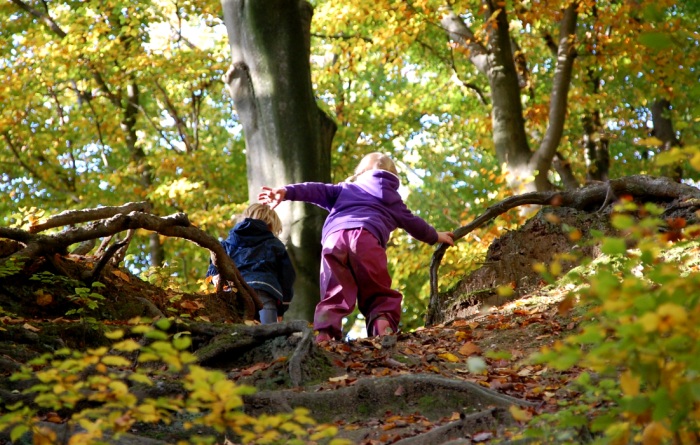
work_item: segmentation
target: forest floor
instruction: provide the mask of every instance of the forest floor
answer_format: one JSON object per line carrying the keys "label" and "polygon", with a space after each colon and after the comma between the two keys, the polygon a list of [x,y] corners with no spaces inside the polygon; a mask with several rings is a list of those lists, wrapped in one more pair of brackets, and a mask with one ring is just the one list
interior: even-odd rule
{"label": "forest floor", "polygon": [[[224,371],[231,380],[258,388],[259,394],[283,391],[297,395],[302,392],[321,397],[327,393],[333,400],[331,409],[310,406],[311,414],[317,421],[337,425],[338,436],[360,445],[419,443],[448,443],[447,438],[456,436],[467,443],[485,443],[499,439],[507,439],[518,431],[518,423],[538,413],[554,410],[559,402],[575,395],[569,384],[577,373],[561,373],[531,362],[527,359],[541,347],[552,344],[576,328],[580,319],[561,305],[567,290],[545,287],[500,306],[493,306],[467,317],[458,318],[444,324],[389,336],[330,342],[312,346],[314,354],[324,356],[323,373],[304,381],[303,387],[289,385],[287,359],[268,353],[270,345],[281,340],[263,339],[259,353],[228,351],[221,356],[239,356],[245,360],[211,361],[205,364]],[[10,374],[33,357],[60,347],[95,347],[95,336],[72,316],[66,316],[67,308],[76,307],[69,283],[63,291],[45,276],[38,280],[0,280],[0,316],[4,327],[0,327],[0,383],[8,384]],[[189,311],[195,319],[216,321],[228,306],[216,298],[216,294],[182,295],[153,286],[123,270],[113,269],[104,274],[105,288],[96,289],[103,296],[99,308],[107,324],[127,319],[144,310],[143,301],[148,301],[164,312],[170,307],[180,314]],[[475,416],[479,419],[461,432],[448,432],[432,440],[425,434],[456,425]],[[133,433],[165,438],[164,443],[173,443],[179,435],[169,440],[167,432],[140,430]],[[89,267],[87,258],[69,257],[63,267]],[[493,408],[501,408],[506,421],[479,418]],[[36,276],[52,264],[46,261],[30,272]],[[492,406],[489,397],[499,393],[505,397]],[[368,382],[384,385],[381,389],[364,386]],[[449,387],[456,382],[473,386]],[[478,387],[487,390],[489,394],[478,393]],[[413,437],[418,442],[405,442]],[[369,390],[376,394],[362,394]]]}
{"label": "forest floor", "polygon": [[[525,421],[534,415],[556,410],[559,403],[575,397],[576,392],[570,384],[579,374],[576,370],[561,372],[533,362],[529,358],[543,347],[549,346],[575,331],[581,320],[577,310],[568,310],[564,293],[561,289],[551,288],[542,290],[497,307],[490,307],[482,313],[456,320],[451,323],[398,334],[394,341],[386,338],[369,338],[340,342],[331,342],[321,345],[333,358],[336,374],[317,386],[316,391],[327,391],[354,385],[363,379],[411,374],[433,375],[459,381],[472,382],[484,388],[518,399],[530,402],[529,406],[514,406],[507,411],[509,415],[519,419],[506,428],[502,425],[490,423],[462,435],[463,443],[487,443],[499,439],[507,441],[518,434]],[[360,418],[356,420],[337,419],[333,422],[340,430],[339,436],[348,438],[359,445],[380,445],[396,443],[407,438],[415,437],[442,426],[457,422],[467,414],[469,406],[453,407],[451,412],[430,409],[428,405],[450,405],[439,391],[435,394],[422,396],[424,400],[418,400],[415,411],[403,409],[392,411],[387,400],[388,409],[370,418]],[[401,385],[394,394],[400,397]]]}

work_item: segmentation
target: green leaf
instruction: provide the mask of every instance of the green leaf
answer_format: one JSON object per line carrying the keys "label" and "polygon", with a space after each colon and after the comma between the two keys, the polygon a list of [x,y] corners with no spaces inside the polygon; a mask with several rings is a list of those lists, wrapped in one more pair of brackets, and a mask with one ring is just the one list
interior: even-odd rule
{"label": "green leaf", "polygon": [[624,239],[620,238],[605,238],[602,245],[601,249],[604,254],[611,255],[624,255],[626,252],[626,244]]}
{"label": "green leaf", "polygon": [[170,327],[171,326],[171,322],[169,319],[165,318],[161,318],[160,320],[156,321],[155,326],[159,329],[163,331],[167,331]]}
{"label": "green leaf", "polygon": [[638,39],[641,44],[646,46],[651,49],[659,51],[667,49],[671,47],[673,43],[669,34],[662,32],[647,32],[640,34],[639,39]]}
{"label": "green leaf", "polygon": [[611,224],[612,224],[614,228],[622,230],[631,228],[635,225],[636,221],[631,215],[625,214],[615,214],[612,218]]}
{"label": "green leaf", "polygon": [[12,444],[13,443],[19,443],[19,439],[20,439],[22,435],[23,435],[30,430],[29,429],[27,425],[22,424],[14,427],[11,432],[10,436]]}
{"label": "green leaf", "polygon": [[174,337],[172,343],[173,343],[173,347],[177,350],[184,350],[188,348],[191,344],[191,337],[189,336],[181,336],[179,337]]}
{"label": "green leaf", "polygon": [[671,400],[667,391],[665,388],[659,388],[655,393],[650,396],[650,400],[651,400],[654,407],[652,416],[654,420],[662,420],[666,418],[670,413],[673,408],[673,401]]}

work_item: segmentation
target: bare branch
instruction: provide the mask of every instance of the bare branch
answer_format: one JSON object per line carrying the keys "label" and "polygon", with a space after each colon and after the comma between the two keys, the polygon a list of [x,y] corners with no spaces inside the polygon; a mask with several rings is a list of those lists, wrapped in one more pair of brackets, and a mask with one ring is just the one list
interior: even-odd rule
{"label": "bare branch", "polygon": [[179,114],[176,108],[170,99],[167,92],[160,84],[156,79],[155,84],[156,86],[162,94],[164,99],[164,102],[168,111],[171,115],[175,122],[176,127],[180,136],[181,141],[184,143],[187,153],[190,153],[194,150],[189,140],[185,123]]}
{"label": "bare branch", "polygon": [[119,214],[123,214],[131,212],[151,212],[151,205],[147,202],[144,201],[140,202],[134,202],[125,204],[121,206],[108,206],[90,209],[65,211],[51,217],[42,223],[32,225],[29,229],[29,233],[37,233],[52,228],[92,221],[112,217]]}
{"label": "bare branch", "polygon": [[[113,236],[117,233],[129,230],[144,229],[166,236],[186,239],[212,252],[212,260],[218,271],[222,281],[233,283],[234,292],[222,293],[242,299],[244,306],[244,318],[253,319],[262,305],[255,292],[243,279],[235,265],[218,240],[205,232],[191,225],[187,215],[183,213],[174,214],[166,217],[159,217],[139,211],[131,211],[127,214],[118,211],[119,208],[112,207],[65,212],[51,219],[49,225],[55,227],[58,220],[68,225],[80,222],[94,221],[87,227],[76,227],[51,235],[33,234],[22,230],[0,227],[0,238],[6,238],[24,243],[25,247],[0,260],[0,266],[9,261],[17,261],[20,265],[40,256],[66,253],[67,246],[91,239]],[[131,203],[121,207],[138,206],[144,203]],[[96,222],[101,215],[114,215]]]}

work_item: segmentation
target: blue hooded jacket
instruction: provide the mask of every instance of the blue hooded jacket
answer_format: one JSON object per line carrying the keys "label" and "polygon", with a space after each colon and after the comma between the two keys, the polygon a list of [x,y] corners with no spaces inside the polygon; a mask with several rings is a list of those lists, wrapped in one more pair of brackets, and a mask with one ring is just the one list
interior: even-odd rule
{"label": "blue hooded jacket", "polygon": [[[273,235],[264,221],[250,218],[246,218],[231,229],[228,236],[221,244],[226,252],[236,265],[246,283],[256,290],[264,291],[278,299],[278,314],[282,314],[287,310],[293,296],[293,286],[296,276],[294,269],[284,244]],[[210,263],[206,276],[218,275],[218,271],[214,265]]]}

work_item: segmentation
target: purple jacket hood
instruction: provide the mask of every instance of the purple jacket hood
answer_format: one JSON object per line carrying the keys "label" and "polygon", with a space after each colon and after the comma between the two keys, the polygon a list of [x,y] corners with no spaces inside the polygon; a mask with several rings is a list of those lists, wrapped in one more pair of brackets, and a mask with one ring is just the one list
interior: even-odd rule
{"label": "purple jacket hood", "polygon": [[397,228],[402,228],[415,238],[429,244],[434,244],[438,237],[436,230],[421,218],[415,215],[407,208],[398,192],[400,182],[397,176],[385,170],[370,170],[358,176],[354,182],[346,182],[335,184],[316,183],[312,182],[289,185],[285,187],[285,200],[304,201],[320,206],[330,212],[324,224],[322,236],[324,242],[328,234],[342,229],[365,228],[377,238],[383,247],[386,247],[391,232]]}

